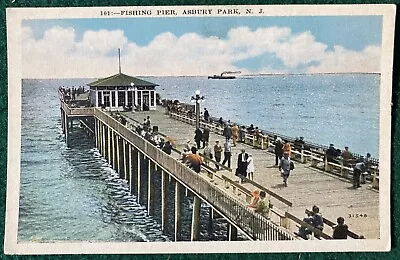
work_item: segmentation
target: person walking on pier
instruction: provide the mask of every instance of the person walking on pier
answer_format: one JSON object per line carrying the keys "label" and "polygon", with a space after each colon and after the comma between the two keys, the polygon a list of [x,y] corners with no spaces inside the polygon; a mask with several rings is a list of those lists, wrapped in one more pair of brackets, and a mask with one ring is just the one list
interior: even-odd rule
{"label": "person walking on pier", "polygon": [[237,164],[237,171],[236,173],[241,180],[243,181],[242,177],[247,177],[247,173],[248,159],[249,156],[248,155],[245,151],[246,150],[242,149],[240,154],[238,155]]}
{"label": "person walking on pier", "polygon": [[284,152],[283,157],[280,161],[279,165],[279,169],[281,173],[281,175],[283,179],[284,186],[287,187],[288,179],[290,174],[291,168],[291,161],[288,152]]}
{"label": "person walking on pier", "polygon": [[236,147],[238,137],[239,133],[239,128],[235,123],[232,127],[232,132],[233,146]]}
{"label": "person walking on pier", "polygon": [[244,143],[246,131],[245,126],[241,126],[239,130],[239,142]]}
{"label": "person walking on pier", "polygon": [[228,139],[224,144],[224,159],[222,163],[224,166],[227,161],[228,163],[228,168],[232,167],[231,166],[231,145]]}
{"label": "person walking on pier", "polygon": [[[214,145],[214,149],[215,161],[219,163],[221,160],[222,153],[222,149],[221,145],[220,145],[218,140],[216,140],[216,144]],[[217,165],[215,165],[217,170],[219,170],[219,165],[215,164]]]}
{"label": "person walking on pier", "polygon": [[203,147],[204,149],[206,145],[207,144],[209,143],[209,136],[210,132],[208,128],[206,126],[203,131],[202,137]]}
{"label": "person walking on pier", "polygon": [[210,116],[208,111],[207,108],[204,108],[204,112],[203,117],[204,115],[204,119],[207,123],[209,120],[209,116]]}
{"label": "person walking on pier", "polygon": [[280,137],[277,137],[276,139],[274,151],[275,151],[275,166],[278,166],[282,157],[283,157],[283,145],[282,141]]}
{"label": "person walking on pier", "polygon": [[195,134],[194,139],[196,143],[197,147],[197,151],[198,150],[201,148],[200,143],[203,138],[203,134],[201,130],[198,127],[195,131]]}
{"label": "person walking on pier", "polygon": [[290,141],[286,141],[283,147],[283,151],[284,153],[288,153],[289,158],[291,155],[291,146],[289,142]]}
{"label": "person walking on pier", "polygon": [[[204,152],[203,150],[204,157],[208,159],[212,159],[213,157],[211,150],[211,148],[210,148],[208,143],[209,142],[205,143]],[[205,159],[205,164],[207,165],[209,164],[207,159],[206,161]]]}
{"label": "person walking on pier", "polygon": [[232,135],[232,130],[230,126],[228,125],[230,124],[225,124],[224,131],[223,129],[223,134],[226,139],[226,141],[229,141],[231,139]]}
{"label": "person walking on pier", "polygon": [[253,154],[249,154],[248,160],[247,161],[248,163],[247,168],[247,172],[246,170],[248,178],[252,180],[253,182],[254,166],[254,161],[252,155]]}

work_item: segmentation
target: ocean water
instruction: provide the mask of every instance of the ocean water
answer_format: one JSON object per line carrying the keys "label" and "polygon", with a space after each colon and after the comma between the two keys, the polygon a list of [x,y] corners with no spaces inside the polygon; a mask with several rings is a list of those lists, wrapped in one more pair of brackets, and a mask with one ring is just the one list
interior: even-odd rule
{"label": "ocean water", "polygon": [[[173,232],[161,232],[159,208],[155,209],[154,217],[148,216],[145,208],[137,202],[135,195],[129,195],[127,184],[119,179],[117,175],[95,149],[93,143],[78,126],[74,127],[72,148],[66,147],[62,133],[57,89],[61,85],[68,87],[85,85],[93,79],[64,79],[62,80],[23,80],[22,95],[22,134],[20,188],[20,207],[18,233],[18,241],[61,241],[65,240],[90,241],[173,241]],[[211,115],[246,124],[252,123],[260,128],[292,136],[304,136],[306,140],[322,144],[334,143],[338,147],[349,146],[352,151],[359,153],[370,152],[375,158],[378,153],[379,131],[379,75],[319,75],[317,76],[276,76],[249,78],[240,78],[233,80],[211,80],[201,77],[141,77],[159,85],[158,90],[163,98],[176,99],[188,102],[197,88],[207,99],[201,106],[207,107]],[[208,208],[202,204],[201,215],[201,240],[226,240],[226,222],[216,220],[213,232],[207,232]],[[184,196],[183,229],[182,239],[189,240],[191,199]],[[168,228],[173,231],[173,211],[169,210]],[[173,201],[174,193],[173,183],[168,185],[169,201]],[[157,191],[155,197],[159,201],[161,196]]]}
{"label": "ocean water", "polygon": [[378,158],[379,134],[379,98],[380,76],[375,74],[345,74],[333,75],[277,75],[258,77],[239,77],[233,80],[214,80],[203,77],[156,77],[147,79],[160,85],[157,90],[161,93],[162,98],[175,99],[189,103],[191,97],[198,88],[205,97],[205,102],[200,105],[207,108],[212,116],[229,120],[242,124],[257,126],[262,129],[293,137],[303,136],[306,141],[328,146],[331,142],[338,148],[343,149],[347,145],[350,151],[361,154],[371,153],[373,157]]}

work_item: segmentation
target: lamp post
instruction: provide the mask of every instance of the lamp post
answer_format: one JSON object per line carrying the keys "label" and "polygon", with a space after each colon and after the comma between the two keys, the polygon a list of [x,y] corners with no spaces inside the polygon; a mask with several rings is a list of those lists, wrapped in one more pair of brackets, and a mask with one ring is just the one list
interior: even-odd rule
{"label": "lamp post", "polygon": [[130,90],[134,90],[132,92],[132,112],[134,112],[136,105],[136,94],[137,94],[136,92],[137,88],[133,82],[130,83],[131,87]]}
{"label": "lamp post", "polygon": [[195,102],[196,103],[195,107],[196,117],[196,129],[200,128],[200,101],[204,102],[205,97],[204,96],[200,96],[200,90],[196,90],[195,94],[196,95],[191,97],[191,102]]}

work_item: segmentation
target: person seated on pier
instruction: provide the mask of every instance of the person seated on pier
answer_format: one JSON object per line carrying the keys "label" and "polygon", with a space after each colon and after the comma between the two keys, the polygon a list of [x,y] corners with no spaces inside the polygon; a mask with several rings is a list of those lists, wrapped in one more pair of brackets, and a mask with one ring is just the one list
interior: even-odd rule
{"label": "person seated on pier", "polygon": [[283,145],[282,141],[280,137],[277,137],[275,143],[274,151],[275,153],[275,166],[278,166],[282,157],[283,157]]}
{"label": "person seated on pier", "polygon": [[208,122],[209,118],[209,116],[210,116],[208,111],[207,108],[204,108],[204,112],[203,116],[205,121]]}
{"label": "person seated on pier", "polygon": [[126,117],[121,116],[121,121],[120,119],[121,124],[125,126],[127,122],[128,121],[124,118]]}
{"label": "person seated on pier", "polygon": [[270,201],[266,199],[266,195],[265,191],[256,190],[252,192],[252,198],[250,203],[247,207],[250,209],[255,210],[253,211],[259,213],[262,215],[268,218],[269,210],[272,206],[270,203]]}
{"label": "person seated on pier", "polygon": [[249,155],[245,152],[245,149],[241,149],[241,153],[238,156],[237,162],[237,166],[236,175],[241,179],[241,183],[244,182],[243,177],[247,177],[247,173],[248,159]]}
{"label": "person seated on pier", "polygon": [[348,233],[348,227],[345,223],[344,225],[344,219],[343,217],[339,217],[338,219],[337,217],[337,225],[333,226],[333,236],[332,234],[333,239],[347,239]]}
{"label": "person seated on pier", "polygon": [[284,145],[283,146],[283,152],[288,154],[289,158],[291,155],[291,146],[289,142],[290,141],[286,141]]}
{"label": "person seated on pier", "polygon": [[[319,207],[318,207],[314,205],[311,212],[309,213],[308,217],[304,218],[303,221],[308,224],[321,231],[323,230],[323,218],[319,211]],[[302,226],[301,225],[298,232],[295,232],[295,234],[301,237],[306,240],[308,240],[308,235],[312,234],[312,231],[307,228],[308,227]],[[318,239],[319,235],[313,235]]]}
{"label": "person seated on pier", "polygon": [[171,155],[172,151],[172,146],[170,142],[168,141],[166,142],[165,143],[163,147],[162,146],[162,151],[169,155]]}
{"label": "person seated on pier", "polygon": [[232,131],[233,146],[236,147],[237,142],[239,133],[239,127],[235,124],[234,124],[231,129]]}
{"label": "person seated on pier", "polygon": [[186,159],[189,164],[189,167],[195,171],[195,172],[200,173],[201,167],[201,166],[203,163],[203,159],[200,155],[194,154],[190,154],[186,156]]}
{"label": "person seated on pier", "polygon": [[202,136],[203,147],[204,149],[207,143],[208,145],[210,132],[209,130],[206,126],[203,131]]}
{"label": "person seated on pier", "polygon": [[229,141],[231,139],[232,135],[232,130],[230,126],[228,126],[230,125],[226,123],[223,131],[223,135],[226,139],[226,141]]}
{"label": "person seated on pier", "polygon": [[200,143],[203,138],[203,133],[198,127],[195,131],[195,134],[194,139],[196,143],[198,151],[201,148]]}
{"label": "person seated on pier", "polygon": [[255,127],[254,132],[254,136],[257,143],[258,144],[260,140],[260,131],[258,127]]}
{"label": "person seated on pier", "polygon": [[352,163],[353,157],[352,153],[348,150],[350,148],[346,146],[344,151],[341,154],[343,165],[344,166],[348,167]]}

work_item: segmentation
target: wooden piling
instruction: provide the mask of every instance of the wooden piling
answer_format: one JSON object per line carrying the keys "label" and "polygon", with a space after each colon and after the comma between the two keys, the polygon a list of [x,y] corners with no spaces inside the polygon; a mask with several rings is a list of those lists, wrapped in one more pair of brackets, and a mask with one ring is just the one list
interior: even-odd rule
{"label": "wooden piling", "polygon": [[192,215],[191,232],[191,241],[195,241],[199,240],[200,228],[200,222],[199,224],[200,217],[200,211],[201,201],[199,197],[195,195],[194,194],[193,207]]}
{"label": "wooden piling", "polygon": [[161,173],[161,222],[162,230],[165,231],[167,230],[167,223],[168,219],[167,208],[167,179],[168,177],[166,172],[162,170]]}
{"label": "wooden piling", "polygon": [[182,194],[181,189],[182,189],[181,185],[177,180],[175,183],[175,227],[175,242],[180,241],[181,239],[181,221],[182,203]]}

